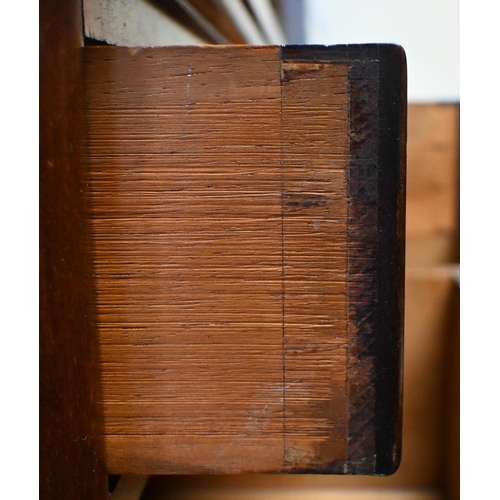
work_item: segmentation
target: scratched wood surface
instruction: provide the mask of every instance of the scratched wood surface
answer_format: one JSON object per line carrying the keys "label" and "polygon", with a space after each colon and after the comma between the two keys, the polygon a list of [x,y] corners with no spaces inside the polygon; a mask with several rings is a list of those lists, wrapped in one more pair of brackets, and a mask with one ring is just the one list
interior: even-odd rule
{"label": "scratched wood surface", "polygon": [[[397,466],[400,368],[399,364],[401,326],[396,316],[387,337],[375,342],[378,313],[375,302],[385,298],[375,285],[386,281],[385,259],[372,253],[386,215],[365,192],[378,192],[379,175],[360,182],[358,177],[364,159],[378,169],[379,120],[360,121],[384,95],[378,88],[379,72],[356,71],[385,57],[378,45],[352,54],[342,47],[332,52],[284,50],[279,47],[204,47],[135,48],[98,47],[86,48],[86,71],[89,166],[88,186],[94,255],[97,320],[101,351],[107,468],[113,474],[274,472],[391,473]],[[385,369],[394,380],[382,398],[376,362],[377,350],[389,347],[394,355]],[[399,186],[387,198],[402,219],[395,199],[402,194]],[[395,151],[400,131],[397,126],[386,149]],[[385,302],[389,314],[400,305]],[[398,155],[393,167],[399,172],[402,158]],[[360,229],[360,220],[369,222],[368,231]],[[389,416],[377,423],[376,412]],[[361,287],[363,275],[373,276]],[[378,209],[378,217],[365,217]]]}

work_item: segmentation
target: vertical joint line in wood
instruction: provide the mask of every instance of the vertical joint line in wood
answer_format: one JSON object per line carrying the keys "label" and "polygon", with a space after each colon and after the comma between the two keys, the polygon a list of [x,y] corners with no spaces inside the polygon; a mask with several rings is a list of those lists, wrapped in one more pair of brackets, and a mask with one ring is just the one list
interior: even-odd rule
{"label": "vertical joint line in wood", "polygon": [[285,349],[286,347],[285,336],[285,251],[284,220],[284,185],[285,181],[284,176],[284,153],[283,130],[283,58],[282,49],[280,46],[280,139],[281,143],[280,148],[281,192],[280,191],[281,201],[281,233],[282,240],[281,244],[282,258],[282,341],[283,387],[282,395],[283,403],[283,465],[286,465],[286,381],[286,354]]}

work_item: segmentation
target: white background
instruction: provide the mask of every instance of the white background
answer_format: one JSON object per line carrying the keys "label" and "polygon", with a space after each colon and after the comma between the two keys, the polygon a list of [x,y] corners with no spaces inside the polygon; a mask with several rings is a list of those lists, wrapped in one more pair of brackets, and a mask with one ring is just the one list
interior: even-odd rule
{"label": "white background", "polygon": [[459,0],[305,0],[305,31],[306,43],[330,45],[348,43],[397,43],[406,50],[408,69],[408,98],[410,102],[459,102]]}

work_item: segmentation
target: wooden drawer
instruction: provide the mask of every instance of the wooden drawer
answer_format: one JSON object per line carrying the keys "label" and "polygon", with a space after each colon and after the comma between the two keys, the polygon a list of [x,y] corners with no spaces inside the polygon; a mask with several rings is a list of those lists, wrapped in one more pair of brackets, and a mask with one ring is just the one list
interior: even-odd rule
{"label": "wooden drawer", "polygon": [[401,450],[402,325],[403,321],[406,112],[405,64],[402,49],[391,44],[324,47],[284,47],[216,46],[147,48],[88,47],[84,50],[89,170],[85,177],[94,271],[95,302],[102,374],[104,425],[108,473],[144,474],[266,472],[305,472],[351,474],[391,474],[398,466]]}

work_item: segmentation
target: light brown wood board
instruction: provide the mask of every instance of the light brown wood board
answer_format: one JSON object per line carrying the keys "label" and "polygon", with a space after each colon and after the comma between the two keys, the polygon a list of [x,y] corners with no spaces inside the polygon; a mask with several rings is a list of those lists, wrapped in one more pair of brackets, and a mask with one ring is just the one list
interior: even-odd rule
{"label": "light brown wood board", "polygon": [[[115,474],[273,472],[392,473],[399,461],[400,419],[403,236],[404,220],[404,66],[399,48],[388,46],[339,47],[326,50],[207,46],[203,47],[136,48],[94,47],[85,49],[90,173],[88,180],[93,235],[96,297],[104,395],[103,401],[108,472]],[[379,152],[385,140],[393,156],[385,155],[397,175],[392,175]],[[383,120],[395,120],[395,132],[389,137],[381,133]],[[388,91],[396,94],[398,105],[384,109]],[[389,60],[387,75],[380,60]],[[388,174],[395,184],[381,182]]]}
{"label": "light brown wood board", "polygon": [[407,234],[407,247],[406,262],[409,267],[439,265],[455,262],[459,260],[459,133],[459,106],[455,104],[410,104],[408,108],[408,113]]}

